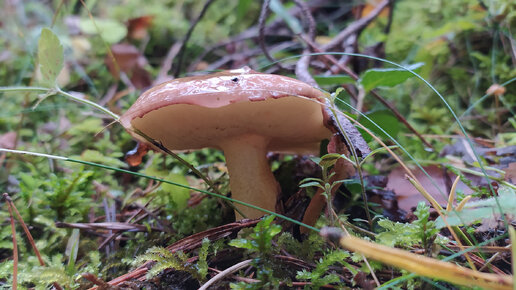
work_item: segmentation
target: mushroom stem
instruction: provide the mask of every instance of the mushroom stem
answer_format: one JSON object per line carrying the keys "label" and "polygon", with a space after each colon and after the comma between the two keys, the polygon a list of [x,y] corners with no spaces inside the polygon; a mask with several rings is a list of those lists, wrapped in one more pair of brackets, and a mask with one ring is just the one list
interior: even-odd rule
{"label": "mushroom stem", "polygon": [[[271,171],[268,161],[266,157],[269,140],[261,136],[248,134],[227,140],[220,146],[224,153],[230,178],[230,185],[233,198],[274,212],[275,208],[279,187]],[[238,204],[234,205],[248,218],[257,218],[265,215],[261,211]],[[240,214],[235,213],[238,221],[243,218]]]}

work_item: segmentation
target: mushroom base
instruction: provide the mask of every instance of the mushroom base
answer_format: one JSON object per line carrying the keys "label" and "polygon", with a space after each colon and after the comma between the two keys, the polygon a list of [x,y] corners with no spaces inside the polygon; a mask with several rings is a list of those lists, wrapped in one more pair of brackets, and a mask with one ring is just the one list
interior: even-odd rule
{"label": "mushroom base", "polygon": [[[268,139],[261,136],[248,134],[233,138],[224,142],[221,147],[226,157],[226,162],[229,174],[232,197],[236,200],[242,201],[270,211],[275,211],[276,202],[279,190],[279,186],[272,173],[266,156],[267,152]],[[259,210],[235,203],[235,207],[247,218],[257,218],[263,216],[265,213]],[[236,212],[237,221],[245,217]]]}

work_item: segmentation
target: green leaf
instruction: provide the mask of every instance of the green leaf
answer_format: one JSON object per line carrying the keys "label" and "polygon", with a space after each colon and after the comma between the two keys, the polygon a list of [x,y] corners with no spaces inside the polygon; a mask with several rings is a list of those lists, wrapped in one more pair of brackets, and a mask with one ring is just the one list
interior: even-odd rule
{"label": "green leaf", "polygon": [[321,159],[319,163],[320,166],[324,168],[328,168],[332,166],[341,158],[341,154],[335,153],[329,153],[321,157]]}
{"label": "green leaf", "polygon": [[[162,203],[168,203],[173,202],[177,208],[177,210],[181,210],[186,208],[188,200],[190,197],[190,189],[166,183],[162,183],[160,187],[160,197],[156,200]],[[150,166],[152,167],[148,167],[144,170],[144,174],[164,179],[168,181],[184,185],[189,187],[189,184],[184,175],[171,172],[164,170],[160,170],[155,167]]]}
{"label": "green leaf", "polygon": [[322,188],[321,183],[323,181],[319,182],[313,181],[315,182],[310,182],[304,183],[299,185],[300,188],[311,187],[317,187]]}
{"label": "green leaf", "polygon": [[230,241],[229,245],[240,248],[244,248],[249,250],[252,252],[259,252],[262,254],[269,253],[274,250],[272,246],[272,240],[274,236],[281,232],[281,226],[276,224],[271,225],[275,217],[276,216],[271,215],[265,217],[257,224],[253,230],[253,232],[248,239],[235,239]]}
{"label": "green leaf", "polygon": [[38,44],[38,57],[42,79],[43,83],[53,88],[56,84],[56,80],[63,67],[64,58],[63,51],[63,47],[58,37],[51,30],[47,28],[43,28],[41,34]]}
{"label": "green leaf", "polygon": [[421,240],[418,234],[419,233],[418,226],[413,224],[396,222],[396,223],[386,219],[382,219],[377,222],[383,228],[387,230],[378,234],[376,240],[381,244],[386,245],[392,247],[396,245],[401,246],[409,246],[414,244],[418,244]]}
{"label": "green leaf", "polygon": [[67,244],[65,253],[69,260],[68,259],[68,264],[66,268],[66,270],[69,274],[74,272],[75,264],[77,257],[79,246],[80,234],[80,230],[78,229],[73,229],[70,237]]}
{"label": "green leaf", "polygon": [[[462,211],[458,212],[454,211],[447,213],[446,220],[450,226],[468,225],[487,219],[493,219],[500,216],[500,209],[498,205],[500,205],[503,214],[512,214],[516,213],[516,194],[514,190],[508,187],[501,187],[498,191],[498,197],[493,197],[477,201],[469,202],[466,204]],[[441,217],[438,217],[435,222],[436,228],[444,228],[446,225]]]}
{"label": "green leaf", "polygon": [[101,38],[108,43],[112,44],[117,43],[124,38],[127,34],[127,28],[121,23],[114,20],[108,19],[102,19],[94,18],[93,21],[90,19],[81,19],[79,23],[79,27],[83,33],[93,35],[101,34],[100,35]]}
{"label": "green leaf", "polygon": [[[190,189],[181,187],[170,184],[162,184],[161,187],[163,190],[169,193],[172,201],[177,205],[177,209],[180,210],[186,208],[188,200],[190,197]],[[171,173],[165,177],[165,180],[184,185],[188,186],[189,185],[184,175]]]}
{"label": "green leaf", "polygon": [[314,80],[316,81],[319,86],[333,86],[345,84],[351,84],[355,83],[355,80],[348,75],[332,75],[328,76],[318,75],[319,76],[314,76]]}
{"label": "green leaf", "polygon": [[287,10],[279,0],[272,0],[269,7],[273,12],[277,14],[280,18],[284,20],[285,22],[294,33],[295,34],[299,34],[303,32],[302,27],[302,26],[296,17],[293,17]]}
{"label": "green leaf", "polygon": [[236,13],[237,19],[236,23],[239,23],[247,16],[252,0],[241,0],[237,2],[239,3],[238,4],[236,9]]}
{"label": "green leaf", "polygon": [[227,243],[231,246],[239,248],[249,249],[253,249],[255,248],[252,242],[252,241],[245,239],[234,239]]}
{"label": "green leaf", "polygon": [[109,165],[115,167],[122,168],[126,168],[127,164],[119,159],[107,156],[100,152],[95,150],[86,150],[79,156],[71,156],[74,158],[80,160],[91,162],[99,163]]}
{"label": "green leaf", "polygon": [[[370,69],[363,73],[359,81],[365,90],[367,92],[377,87],[392,87],[402,83],[409,78],[415,76],[410,72],[400,68],[381,69],[373,68],[375,69]],[[424,63],[417,63],[406,67],[409,69],[418,72],[420,67],[422,67]]]}
{"label": "green leaf", "polygon": [[205,237],[202,241],[202,245],[198,255],[198,261],[196,267],[199,274],[202,278],[206,277],[208,273],[208,266],[207,259],[209,252],[210,245],[211,243],[209,239]]}
{"label": "green leaf", "polygon": [[360,118],[360,123],[373,132],[378,136],[385,138],[388,136],[384,133],[371,122],[375,123],[391,136],[395,138],[398,134],[400,130],[400,126],[399,122],[396,118],[390,111],[386,110],[376,111],[371,113],[365,114],[371,121],[365,118]]}

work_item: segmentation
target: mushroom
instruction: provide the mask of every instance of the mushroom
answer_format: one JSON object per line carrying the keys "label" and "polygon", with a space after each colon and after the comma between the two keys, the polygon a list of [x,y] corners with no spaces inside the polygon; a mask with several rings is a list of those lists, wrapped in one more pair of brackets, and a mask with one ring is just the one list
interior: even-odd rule
{"label": "mushroom", "polygon": [[[120,119],[122,125],[139,141],[149,142],[141,133],[154,140],[154,147],[163,147],[172,151],[194,150],[208,147],[223,150],[230,179],[230,186],[233,198],[271,211],[275,211],[279,187],[272,173],[266,156],[267,152],[281,152],[299,154],[309,154],[318,153],[321,140],[328,139],[332,136],[332,130],[327,128],[328,114],[322,105],[325,93],[303,82],[284,76],[259,73],[246,67],[207,75],[182,78],[163,83],[143,93],[138,99]],[[256,218],[264,215],[261,211],[240,205],[234,205],[248,218]],[[237,219],[243,218],[237,213]]]}

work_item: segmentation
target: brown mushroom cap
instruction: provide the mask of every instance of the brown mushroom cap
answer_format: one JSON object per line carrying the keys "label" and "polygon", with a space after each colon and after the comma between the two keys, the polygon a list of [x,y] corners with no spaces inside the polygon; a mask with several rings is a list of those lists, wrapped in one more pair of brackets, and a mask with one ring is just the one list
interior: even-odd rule
{"label": "brown mushroom cap", "polygon": [[[223,150],[227,161],[233,197],[240,200],[274,211],[278,187],[270,170],[265,154],[270,151],[277,151],[303,154],[318,152],[320,141],[331,136],[330,130],[325,127],[325,114],[322,105],[325,93],[303,82],[283,76],[259,73],[246,68],[207,75],[177,79],[159,85],[145,92],[121,118],[122,125],[138,139],[146,141],[135,133],[135,128],[170,150],[191,150],[209,147]],[[262,215],[260,211],[239,207],[247,217],[257,217]]]}

